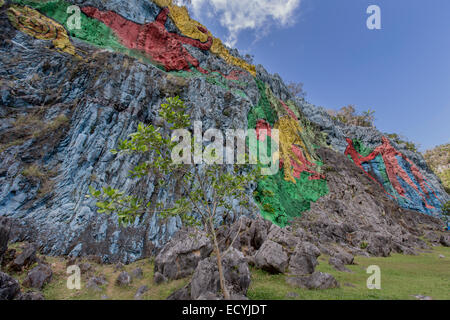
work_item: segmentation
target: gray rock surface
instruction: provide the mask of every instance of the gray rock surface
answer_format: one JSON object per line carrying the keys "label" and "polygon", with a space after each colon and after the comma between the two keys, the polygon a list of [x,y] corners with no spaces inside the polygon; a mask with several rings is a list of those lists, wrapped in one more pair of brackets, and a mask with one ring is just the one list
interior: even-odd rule
{"label": "gray rock surface", "polygon": [[317,289],[321,290],[335,288],[339,287],[339,284],[333,276],[329,274],[320,272],[315,272],[311,275],[292,277],[287,277],[286,281],[291,285],[297,287],[309,289]]}
{"label": "gray rock surface", "polygon": [[125,271],[124,271],[120,273],[115,282],[116,285],[121,287],[125,287],[130,285],[132,281],[132,277]]}
{"label": "gray rock surface", "polygon": [[20,293],[16,298],[16,300],[35,301],[40,301],[45,300],[45,299],[44,295],[40,292],[36,291],[29,291],[25,293]]}
{"label": "gray rock surface", "polygon": [[212,251],[212,245],[210,239],[203,233],[193,229],[187,230],[185,229],[177,233],[155,258],[155,271],[160,273],[170,280],[183,278],[192,274],[200,261],[209,256]]}
{"label": "gray rock surface", "polygon": [[3,217],[0,217],[0,265],[4,264],[3,263],[3,257],[6,252],[8,248],[9,237],[10,233],[10,225],[9,220]]}
{"label": "gray rock surface", "polygon": [[317,258],[320,254],[320,251],[313,245],[309,243],[300,243],[296,248],[290,258],[289,263],[289,273],[293,275],[301,275],[312,274],[315,270],[315,268],[318,264]]}
{"label": "gray rock surface", "polygon": [[145,285],[140,287],[139,287],[134,297],[136,301],[137,300],[141,300],[142,299],[142,295],[143,295],[150,289]]}
{"label": "gray rock surface", "polygon": [[20,286],[18,282],[6,273],[0,272],[0,300],[13,300],[20,292]]}
{"label": "gray rock surface", "polygon": [[162,283],[167,282],[168,280],[165,276],[158,272],[155,272],[154,277],[154,283],[158,285]]}
{"label": "gray rock surface", "polygon": [[[158,188],[154,176],[140,181],[129,176],[129,170],[140,161],[140,156],[114,155],[108,151],[117,147],[117,142],[136,130],[139,122],[158,125],[157,109],[167,96],[179,95],[185,101],[192,120],[202,120],[204,130],[215,127],[222,130],[248,127],[247,113],[259,100],[258,85],[251,75],[242,75],[241,83],[218,85],[205,76],[193,74],[187,77],[165,72],[155,66],[124,55],[99,49],[73,39],[76,46],[86,52],[86,62],[49,48],[52,42],[37,39],[13,29],[3,9],[0,13],[0,140],[12,142],[0,145],[0,216],[12,217],[16,225],[10,240],[35,242],[43,254],[79,256],[96,255],[105,263],[128,263],[157,254],[181,227],[180,218],[172,218],[164,221],[156,215],[145,214],[133,225],[120,228],[115,217],[97,214],[95,200],[86,198],[89,185],[98,188],[109,185],[127,192],[134,192],[155,202],[170,203],[176,200],[177,181],[172,177],[164,177],[169,183],[163,191]],[[412,248],[424,246],[419,240],[422,224],[433,230],[439,223],[416,212],[400,209],[389,200],[341,154],[345,148],[345,137],[350,136],[359,139],[370,148],[380,144],[382,134],[375,129],[345,126],[333,121],[324,110],[308,103],[303,99],[296,99],[299,109],[326,134],[330,145],[340,156],[322,150],[320,156],[331,171],[327,171],[330,193],[312,205],[311,211],[304,214],[306,220],[301,222],[300,232],[268,227],[264,221],[247,222],[235,248],[243,249],[248,256],[253,256],[268,239],[284,247],[287,255],[292,254],[300,239],[317,244],[324,243],[320,250],[329,250],[328,243],[337,243],[355,254],[387,256],[392,252],[412,252]],[[105,10],[112,10],[139,23],[153,22],[160,8],[148,0],[112,1],[90,0],[68,0],[79,5],[92,5]],[[236,69],[211,53],[187,46],[190,53],[198,59],[201,67],[220,71],[226,74]],[[256,66],[257,77],[268,85],[276,97],[285,100],[294,99],[279,75],[271,75],[261,66]],[[165,269],[158,271],[170,278],[191,274],[203,256],[187,258],[188,268],[177,266],[175,258],[169,258],[160,264]],[[436,177],[426,165],[421,155],[407,150],[405,146],[394,145],[417,165],[436,189],[444,191]],[[32,165],[38,166],[46,178],[27,177],[23,171]],[[55,130],[45,131],[44,135],[36,134],[62,116],[68,119]],[[180,32],[169,18],[165,27],[172,32]],[[19,119],[35,119],[29,124],[14,126]],[[256,218],[258,211],[246,210],[243,215]],[[222,232],[224,238],[233,239],[233,230]],[[445,203],[450,197],[443,191],[441,200]],[[251,200],[253,191],[250,187],[247,194]],[[368,248],[360,248],[364,241],[368,242]]]}
{"label": "gray rock surface", "polygon": [[48,265],[42,264],[41,264],[29,271],[26,278],[25,278],[23,282],[23,286],[30,288],[41,289],[52,280],[53,273],[51,269]]}
{"label": "gray rock surface", "polygon": [[9,264],[8,269],[12,271],[20,272],[21,271],[25,268],[29,267],[36,262],[37,262],[37,258],[36,253],[37,249],[35,244],[26,244],[26,246],[22,252]]}
{"label": "gray rock surface", "polygon": [[346,268],[342,260],[340,260],[334,257],[330,257],[328,263],[332,266],[337,270],[343,272],[352,272],[347,268]]}
{"label": "gray rock surface", "polygon": [[[168,299],[175,300],[222,299],[220,292],[220,283],[217,263],[215,257],[211,257],[201,261],[198,265],[193,275],[190,283],[185,287],[172,294]],[[234,299],[241,300],[245,299],[251,280],[250,272],[245,258],[241,251],[232,248],[222,257],[222,262],[226,286],[233,300]]]}
{"label": "gray rock surface", "polygon": [[[129,177],[128,172],[139,160],[138,156],[113,155],[109,151],[117,147],[117,142],[136,130],[139,122],[157,123],[157,109],[167,96],[179,95],[186,103],[192,120],[202,120],[204,130],[214,127],[224,130],[232,128],[247,128],[247,112],[257,103],[259,95],[256,83],[251,75],[242,75],[242,86],[234,84],[233,88],[216,85],[203,76],[193,75],[186,78],[177,77],[154,66],[120,54],[97,49],[79,41],[73,40],[89,57],[86,62],[78,60],[69,55],[48,49],[49,41],[37,40],[13,28],[2,10],[0,14],[1,39],[0,44],[0,113],[0,141],[23,141],[23,143],[10,146],[0,154],[0,215],[16,218],[27,230],[21,240],[37,242],[43,254],[80,256],[91,255],[101,256],[103,262],[131,262],[156,254],[181,226],[181,219],[173,218],[163,222],[157,215],[145,215],[134,225],[124,228],[118,226],[116,216],[109,217],[96,213],[95,199],[85,199],[90,185],[97,188],[109,185],[127,192],[134,191],[157,202],[169,203],[175,201],[177,182],[169,177],[165,190],[158,190],[152,176],[140,182]],[[94,0],[90,1],[70,1],[82,5],[89,4],[105,9],[111,9],[124,16],[142,23],[153,21],[160,9],[151,2],[143,0],[105,2]],[[24,131],[32,131],[31,126],[15,130],[14,123],[20,116],[40,116],[38,125],[49,123],[64,114],[69,121],[54,132],[40,138],[24,136]],[[212,67],[226,74],[237,68],[231,67],[210,52],[189,48],[200,59],[202,68]],[[45,181],[24,176],[22,172],[33,163],[52,177]],[[170,18],[165,26],[172,31],[177,31]],[[53,186],[42,195],[45,183]],[[32,75],[36,75],[41,81],[32,81]],[[257,212],[244,212],[254,216]],[[228,116],[223,113],[226,108]]]}
{"label": "gray rock surface", "polygon": [[274,273],[284,273],[288,266],[289,260],[288,256],[281,245],[271,240],[266,240],[261,247],[257,252],[255,256],[255,266],[269,272]]}

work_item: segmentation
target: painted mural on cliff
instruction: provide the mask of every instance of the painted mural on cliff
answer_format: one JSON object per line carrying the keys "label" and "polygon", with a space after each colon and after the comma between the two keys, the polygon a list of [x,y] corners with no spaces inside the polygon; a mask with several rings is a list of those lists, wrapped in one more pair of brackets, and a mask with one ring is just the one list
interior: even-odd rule
{"label": "painted mural on cliff", "polygon": [[382,136],[382,144],[373,150],[366,147],[358,140],[346,139],[348,144],[345,154],[376,183],[382,186],[388,196],[397,202],[401,207],[418,211],[429,214],[440,212],[441,204],[439,197],[438,191],[434,190],[416,165],[402,153],[395,149],[390,142],[388,138]]}
{"label": "painted mural on cliff", "polygon": [[[269,88],[262,82],[257,80],[261,98],[257,106],[252,109],[248,116],[248,127],[256,129],[258,141],[264,142],[269,138],[269,143],[273,143],[271,139],[271,128],[279,129],[279,154],[270,155],[274,161],[279,161],[280,171],[275,175],[266,177],[258,182],[255,198],[260,208],[263,217],[282,227],[288,225],[294,218],[299,217],[306,211],[310,209],[311,202],[315,202],[321,197],[328,193],[327,183],[324,176],[320,171],[321,161],[314,151],[316,147],[315,143],[320,134],[314,130],[312,124],[303,117],[292,102],[285,102],[275,97]],[[318,143],[325,145],[324,141]]]}
{"label": "painted mural on cliff", "polygon": [[[204,74],[217,73],[229,80],[238,80],[239,72],[235,70],[226,75],[214,70],[205,70],[199,66],[199,62],[183,45],[189,45],[204,51],[208,51],[220,57],[228,64],[241,69],[255,76],[255,67],[240,59],[231,55],[218,38],[214,38],[206,28],[195,20],[190,19],[186,8],[173,5],[171,1],[153,1],[160,6],[160,11],[153,21],[143,24],[138,23],[125,18],[113,11],[103,11],[91,6],[81,6],[81,29],[66,29],[65,27],[70,16],[66,9],[73,4],[63,0],[36,1],[30,0],[12,0],[16,5],[9,8],[11,21],[17,29],[39,39],[51,40],[39,34],[47,29],[56,29],[64,41],[58,41],[56,48],[66,53],[76,55],[69,36],[101,48],[106,48],[133,56],[142,54],[152,63],[161,67],[166,71],[198,71]],[[167,30],[165,24],[169,16],[181,32],[181,35]],[[24,19],[32,19],[33,23],[25,25],[18,21]],[[60,48],[64,46],[64,51]]]}

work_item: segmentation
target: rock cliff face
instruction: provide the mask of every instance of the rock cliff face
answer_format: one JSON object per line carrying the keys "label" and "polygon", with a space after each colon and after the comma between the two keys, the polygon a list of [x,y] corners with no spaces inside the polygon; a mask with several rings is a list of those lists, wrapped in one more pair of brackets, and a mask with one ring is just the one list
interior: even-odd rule
{"label": "rock cliff face", "polygon": [[[140,160],[135,156],[113,155],[109,151],[136,129],[139,122],[158,124],[157,109],[166,97],[178,95],[186,102],[192,120],[202,120],[203,130],[216,127],[221,130],[255,128],[260,142],[271,139],[271,129],[280,129],[279,157],[280,173],[257,183],[249,193],[259,207],[259,212],[246,212],[250,216],[260,215],[283,228],[293,220],[301,220],[302,213],[320,208],[331,218],[345,200],[339,197],[339,192],[348,193],[349,185],[346,179],[329,182],[327,174],[337,163],[326,159],[347,154],[357,166],[348,161],[346,165],[360,172],[367,179],[360,183],[379,187],[386,203],[378,211],[373,209],[369,216],[400,214],[396,203],[422,217],[422,213],[438,215],[441,203],[449,199],[439,181],[425,163],[421,155],[387,140],[375,129],[348,127],[335,122],[322,110],[292,96],[279,76],[268,74],[262,66],[252,66],[231,49],[227,48],[201,24],[189,18],[187,11],[163,0],[153,1],[141,0],[119,1],[10,0],[0,2],[0,118],[0,215],[14,218],[17,224],[14,234],[17,240],[36,240],[44,254],[100,255],[105,262],[130,262],[150,255],[170,238],[182,224],[175,218],[164,224],[155,216],[143,216],[134,226],[119,228],[114,217],[107,217],[97,214],[94,201],[85,197],[90,185],[98,188],[107,185],[167,203],[175,199],[178,191],[176,178],[166,177],[170,183],[166,189],[158,190],[152,177],[140,182],[129,177],[127,172]],[[359,212],[364,220],[364,208],[353,208],[346,204],[342,212]],[[80,29],[72,17],[79,7]],[[358,190],[364,196],[370,189]],[[320,234],[318,224],[313,227]]]}

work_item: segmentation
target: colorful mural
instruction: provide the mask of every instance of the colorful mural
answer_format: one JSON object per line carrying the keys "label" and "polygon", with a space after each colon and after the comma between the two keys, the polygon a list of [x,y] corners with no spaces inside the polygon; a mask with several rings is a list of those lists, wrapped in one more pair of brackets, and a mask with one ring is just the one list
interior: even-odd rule
{"label": "colorful mural", "polygon": [[280,171],[275,175],[266,177],[258,182],[255,198],[260,207],[261,213],[265,218],[280,226],[284,227],[296,217],[300,217],[303,212],[309,210],[311,202],[315,202],[322,196],[328,193],[325,177],[320,172],[320,159],[315,155],[313,143],[318,135],[298,112],[297,108],[290,107],[291,102],[287,103],[276,98],[267,86],[258,79],[257,81],[261,96],[259,103],[250,111],[248,119],[249,128],[255,128],[258,141],[266,143],[267,138],[271,144],[271,135],[272,129],[279,129],[279,154],[270,155],[274,161],[279,161]]}
{"label": "colorful mural", "polygon": [[[190,19],[186,8],[175,5],[170,1],[153,1],[161,7],[161,11],[154,21],[146,24],[140,24],[125,18],[113,11],[102,11],[91,6],[81,7],[82,12],[81,19],[81,29],[66,30],[65,26],[69,17],[66,9],[73,4],[62,0],[37,1],[29,0],[12,0],[23,7],[15,6],[15,10],[23,15],[25,11],[29,14],[31,18],[39,20],[41,25],[52,27],[57,30],[60,38],[56,38],[57,48],[67,53],[75,55],[74,48],[69,39],[70,36],[97,46],[136,56],[136,51],[144,53],[150,62],[161,66],[167,71],[190,71],[194,69],[204,74],[218,71],[202,69],[199,65],[199,61],[191,55],[183,45],[187,44],[202,50],[208,51],[221,57],[229,64],[240,68],[255,76],[255,67],[231,55],[218,38],[213,37],[211,33],[203,26],[194,20]],[[165,27],[165,22],[169,16],[181,31],[182,35],[168,31]],[[221,74],[226,80],[237,80],[240,74],[239,70],[234,70],[228,75]],[[34,32],[28,31],[27,33],[39,39],[48,39],[35,30]],[[18,29],[25,32],[26,28],[16,25]],[[11,21],[18,20],[12,17]]]}
{"label": "colorful mural", "polygon": [[60,51],[73,55],[77,55],[75,47],[71,43],[68,35],[64,27],[58,23],[48,18],[32,8],[13,5],[8,8],[7,14],[12,25],[17,29],[35,38],[42,40],[51,40],[55,48]]}
{"label": "colorful mural", "polygon": [[[110,11],[101,11],[93,7],[85,7],[81,9],[87,16],[97,19],[112,29],[122,44],[128,48],[143,51],[147,54],[157,63],[159,63],[165,67],[166,71],[190,70],[191,66],[203,73],[209,73],[200,67],[198,60],[193,57],[183,46],[183,44],[188,44],[203,50],[210,50],[212,43],[212,37],[208,36],[207,42],[201,42],[197,40],[179,35],[175,33],[171,33],[166,30],[165,25],[169,11],[169,8],[163,8],[156,18],[154,22],[142,25],[126,19],[114,12]],[[199,26],[198,30],[207,35],[207,30]]]}
{"label": "colorful mural", "polygon": [[423,175],[414,163],[403,154],[394,148],[387,137],[383,137],[381,145],[372,150],[365,147],[357,140],[346,139],[348,144],[345,154],[374,181],[383,187],[386,193],[403,207],[427,213],[434,213],[439,211],[441,204],[436,193]]}

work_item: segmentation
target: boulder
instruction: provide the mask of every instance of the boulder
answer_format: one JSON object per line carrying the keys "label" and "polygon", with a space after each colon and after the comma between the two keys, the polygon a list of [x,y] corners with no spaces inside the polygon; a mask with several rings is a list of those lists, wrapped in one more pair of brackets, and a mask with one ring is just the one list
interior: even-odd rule
{"label": "boulder", "polygon": [[373,256],[383,257],[387,257],[390,256],[391,251],[392,247],[392,244],[389,238],[380,234],[374,234],[372,235],[371,235],[368,241],[367,252]]}
{"label": "boulder", "polygon": [[333,257],[341,261],[345,265],[350,265],[354,264],[354,256],[351,254],[345,251],[341,248],[337,248],[335,252],[333,252]]}
{"label": "boulder", "polygon": [[[251,281],[251,277],[247,262],[241,251],[232,248],[223,256],[222,261],[223,271],[226,285],[230,295],[234,295],[245,296]],[[195,300],[208,293],[219,295],[220,289],[220,282],[216,259],[214,256],[201,261],[195,271],[190,284],[190,297]]]}
{"label": "boulder", "polygon": [[44,296],[41,292],[35,291],[29,291],[25,293],[21,293],[17,296],[16,300],[20,300],[35,301],[40,301],[45,300]]}
{"label": "boulder", "polygon": [[123,287],[128,286],[131,284],[132,280],[131,276],[125,271],[121,272],[116,280],[116,285]]}
{"label": "boulder", "polygon": [[97,277],[98,276],[91,277],[88,281],[86,285],[86,289],[87,288],[94,291],[101,291],[103,290],[99,287],[108,283],[104,275],[102,275]]}
{"label": "boulder", "polygon": [[154,283],[158,285],[164,282],[167,282],[168,280],[165,276],[158,272],[157,271],[154,275]]}
{"label": "boulder", "polygon": [[185,229],[178,232],[160,252],[155,259],[155,271],[160,273],[170,280],[180,279],[188,276],[192,274],[200,261],[204,259],[210,255],[213,249],[210,239],[201,231],[190,229]]}
{"label": "boulder", "polygon": [[332,266],[337,270],[343,272],[350,272],[352,271],[345,267],[344,263],[340,260],[334,257],[331,257],[328,262],[331,266]]}
{"label": "boulder", "polygon": [[23,282],[23,286],[30,288],[41,289],[48,283],[51,281],[52,277],[53,274],[51,269],[48,265],[42,264],[41,264],[29,271],[26,278],[25,278]]}
{"label": "boulder", "polygon": [[140,287],[139,287],[134,297],[135,300],[141,300],[142,296],[143,295],[150,289],[145,285]]}
{"label": "boulder", "polygon": [[266,240],[261,247],[256,253],[254,258],[255,266],[268,272],[273,273],[284,273],[286,270],[289,262],[289,258],[281,245],[271,240]]}
{"label": "boulder", "polygon": [[93,269],[92,265],[89,263],[81,263],[80,265],[79,263],[79,267],[82,274],[86,274],[87,273]]}
{"label": "boulder", "polygon": [[6,273],[0,272],[0,300],[13,300],[20,292],[20,286],[17,280],[14,279]]}
{"label": "boulder", "polygon": [[3,267],[7,266],[10,263],[16,258],[16,249],[7,249],[3,255],[2,260],[0,265]]}
{"label": "boulder", "polygon": [[141,268],[137,268],[135,269],[131,272],[131,274],[132,278],[137,279],[142,279],[143,277],[143,272]]}
{"label": "boulder", "polygon": [[22,252],[22,253],[17,256],[9,265],[8,269],[12,271],[19,272],[21,272],[24,268],[28,268],[29,267],[33,264],[37,262],[37,258],[36,253],[37,249],[35,244],[27,244],[27,245]]}
{"label": "boulder", "polygon": [[195,300],[205,300],[210,301],[219,300],[223,300],[223,297],[220,296],[214,293],[210,292],[207,292],[202,294]]}
{"label": "boulder", "polygon": [[443,246],[447,247],[450,247],[450,236],[448,235],[441,235],[439,243],[440,242]]}
{"label": "boulder", "polygon": [[252,255],[259,249],[266,240],[268,235],[268,231],[271,223],[259,216],[257,219],[250,219],[242,215],[235,223],[230,226],[225,225],[219,228],[217,235],[221,245],[221,250],[226,250],[233,242],[233,247],[243,252],[246,256]]}
{"label": "boulder", "polygon": [[281,228],[274,224],[272,224],[269,231],[267,238],[268,239],[279,244],[289,251],[293,251],[299,242],[301,242],[301,239],[294,236],[293,232],[287,228]]}
{"label": "boulder", "polygon": [[294,252],[291,256],[289,262],[289,270],[290,274],[295,275],[302,275],[311,274],[314,272],[315,268],[318,264],[317,257],[320,256],[320,251],[317,247],[309,243],[305,242],[296,246]]}
{"label": "boulder", "polygon": [[440,242],[440,237],[438,233],[434,231],[428,231],[424,236],[425,238],[431,242],[436,243]]}
{"label": "boulder", "polygon": [[191,284],[189,284],[184,287],[176,291],[170,295],[167,299],[168,300],[180,300],[182,301],[191,300],[190,285]]}
{"label": "boulder", "polygon": [[2,265],[3,261],[3,257],[6,252],[8,248],[8,244],[10,232],[10,225],[9,220],[3,217],[0,217],[0,265]]}
{"label": "boulder", "polygon": [[287,282],[291,285],[297,287],[309,289],[319,289],[321,290],[326,289],[335,288],[339,287],[339,285],[335,278],[331,275],[326,273],[319,272],[315,272],[311,275],[305,276],[287,277]]}
{"label": "boulder", "polygon": [[125,267],[123,263],[119,262],[115,264],[114,268],[114,272],[123,271],[125,270]]}

